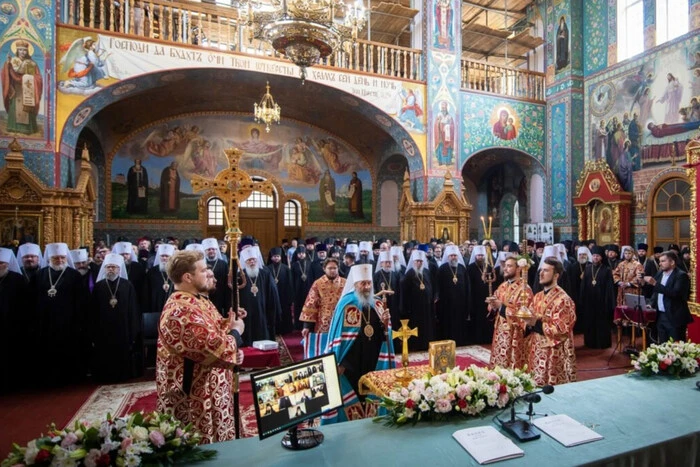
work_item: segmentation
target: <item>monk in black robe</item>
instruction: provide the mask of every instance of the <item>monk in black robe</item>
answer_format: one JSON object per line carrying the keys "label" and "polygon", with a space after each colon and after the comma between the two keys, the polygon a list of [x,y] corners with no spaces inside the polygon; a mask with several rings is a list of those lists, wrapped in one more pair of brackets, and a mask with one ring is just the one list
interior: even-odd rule
{"label": "monk in black robe", "polygon": [[[486,253],[485,249],[481,244],[474,247],[467,270],[470,285],[471,303],[469,318],[469,328],[472,330],[467,334],[468,343],[473,344],[486,344],[491,343],[493,339],[494,325],[493,319],[489,314],[487,308],[486,299],[489,295],[489,286],[487,282],[484,282],[484,271],[488,274],[492,274],[493,278],[497,276],[492,267],[486,263]],[[497,290],[498,284],[495,281],[490,289],[493,291]]]}
{"label": "monk in black robe", "polygon": [[[85,316],[83,306],[84,295],[82,287],[82,278],[78,272],[68,265],[67,258],[69,253],[66,245],[65,252],[63,247],[55,247],[54,254],[48,254],[50,265],[41,269],[38,274],[36,292],[36,327],[38,331],[37,346],[37,355],[55,355],[58,351],[65,362],[72,362],[87,358],[81,352],[80,344],[84,332]],[[39,385],[59,385],[76,381],[81,377],[79,365],[67,364],[65,365],[46,365],[41,369]],[[64,245],[66,244],[48,244],[47,250],[53,249],[55,245]]]}
{"label": "monk in black robe", "polygon": [[[571,261],[567,267],[568,287],[567,293],[574,301],[578,315],[579,311],[581,308],[580,294],[582,281],[586,268],[591,265],[591,257],[590,250],[586,247],[580,246],[577,251],[578,256],[575,261]],[[583,332],[583,323],[581,319],[577,319],[574,328],[574,332],[578,334]]]}
{"label": "monk in black robe", "polygon": [[467,345],[467,329],[470,304],[471,297],[469,279],[465,266],[459,262],[460,255],[456,246],[451,245],[446,249],[447,261],[438,268],[437,275],[436,292],[438,328],[438,339],[442,340],[449,339],[454,340],[457,346]]}
{"label": "monk in black robe", "polygon": [[385,304],[384,308],[389,310],[391,317],[392,329],[397,330],[401,328],[400,319],[406,318],[401,309],[400,281],[403,276],[400,272],[395,271],[393,265],[393,260],[389,252],[380,252],[378,259],[380,268],[373,274],[373,286],[375,294],[385,290],[394,292],[390,294],[385,295]]}
{"label": "monk in black robe", "polygon": [[246,277],[246,286],[239,290],[240,306],[248,312],[244,319],[246,332],[242,335],[244,346],[250,346],[254,341],[265,340],[275,340],[276,333],[275,324],[281,317],[281,309],[277,289],[271,274],[265,267],[258,264],[259,250],[257,246],[253,246],[241,251],[241,261],[244,265],[244,273]]}
{"label": "monk in black robe", "polygon": [[142,351],[136,348],[141,330],[140,314],[135,290],[132,284],[124,277],[120,277],[120,269],[124,265],[113,255],[109,255],[102,266],[105,278],[98,281],[94,289],[90,306],[90,334],[93,345],[93,367],[92,374],[96,381],[107,383],[117,383],[139,376],[143,363],[135,360],[142,357]]}
{"label": "monk in black robe", "polygon": [[293,295],[291,271],[287,265],[282,263],[284,256],[281,248],[272,248],[270,254],[271,260],[267,267],[277,287],[281,310],[281,315],[279,320],[276,324],[277,333],[283,335],[290,333],[293,329],[293,320],[292,309]]}
{"label": "monk in black robe", "polygon": [[410,351],[427,350],[429,342],[434,340],[436,323],[433,299],[433,291],[426,257],[423,251],[414,250],[408,264],[406,273],[400,285],[401,310],[408,318],[410,328],[418,328],[418,336],[410,339],[408,343]]}
{"label": "monk in black robe", "polygon": [[581,285],[579,302],[581,306],[576,309],[577,321],[583,321],[584,344],[587,348],[602,349],[608,348],[612,345],[611,330],[616,297],[616,292],[613,279],[612,272],[608,266],[604,264],[603,257],[604,251],[602,247],[597,246],[592,249],[592,264],[586,268]]}
{"label": "monk in black robe", "polygon": [[[29,347],[27,338],[31,332],[31,323],[26,312],[28,295],[27,290],[27,282],[20,272],[11,249],[0,248],[0,372],[4,375],[0,380],[0,394],[25,385],[27,381],[26,377],[30,370],[28,355]],[[14,262],[14,270],[10,270],[10,262]]]}
{"label": "monk in black robe", "polygon": [[294,328],[301,331],[303,324],[300,320],[300,316],[309,291],[315,280],[312,274],[311,260],[310,262],[306,255],[306,249],[300,245],[295,252],[297,259],[291,266],[292,287],[294,296],[293,300],[294,310]]}
{"label": "monk in black robe", "polygon": [[228,317],[229,311],[231,307],[232,291],[228,284],[229,264],[224,258],[220,251],[217,240],[212,238],[202,240],[202,245],[205,250],[205,260],[208,268],[212,270],[216,283],[215,290],[209,292],[209,298],[223,317]]}

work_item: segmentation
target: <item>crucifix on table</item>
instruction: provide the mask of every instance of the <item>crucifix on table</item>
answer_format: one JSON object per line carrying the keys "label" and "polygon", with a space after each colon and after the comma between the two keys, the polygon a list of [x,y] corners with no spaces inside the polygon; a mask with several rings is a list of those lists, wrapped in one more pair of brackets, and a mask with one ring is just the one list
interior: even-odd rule
{"label": "crucifix on table", "polygon": [[[232,306],[233,314],[237,317],[239,303],[238,286],[235,280],[236,274],[239,269],[238,253],[237,249],[242,232],[239,227],[239,205],[248,198],[253,191],[261,192],[269,196],[273,194],[272,184],[268,181],[254,182],[247,173],[239,168],[239,162],[244,152],[236,147],[224,150],[228,160],[229,167],[219,172],[213,180],[196,175],[192,176],[191,183],[194,192],[209,190],[222,200],[224,206],[223,211],[227,226],[226,234],[231,256],[229,275],[233,284],[232,289]],[[234,410],[235,438],[240,438],[240,423],[238,373],[234,372]],[[243,283],[241,287],[245,286],[245,276],[243,276]]]}
{"label": "crucifix on table", "polygon": [[393,332],[394,339],[402,339],[402,367],[404,368],[395,375],[399,380],[408,378],[410,377],[406,369],[409,365],[408,350],[408,339],[411,337],[418,337],[418,328],[409,329],[409,319],[401,319],[401,328],[398,330]]}

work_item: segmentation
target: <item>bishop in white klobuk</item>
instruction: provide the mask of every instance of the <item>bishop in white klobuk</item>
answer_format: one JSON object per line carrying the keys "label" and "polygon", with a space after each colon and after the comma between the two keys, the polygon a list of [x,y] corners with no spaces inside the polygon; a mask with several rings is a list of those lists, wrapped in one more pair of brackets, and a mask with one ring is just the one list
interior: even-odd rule
{"label": "bishop in white klobuk", "polygon": [[258,246],[252,246],[241,250],[240,259],[244,271],[246,282],[245,287],[239,290],[240,306],[248,312],[244,320],[245,324],[245,331],[243,335],[244,345],[249,346],[255,341],[262,340],[275,340],[275,327],[277,320],[281,318],[281,308],[275,283],[269,271],[260,261],[261,255]]}
{"label": "bishop in white klobuk", "polygon": [[141,333],[141,321],[135,289],[127,278],[124,261],[121,255],[112,253],[107,255],[103,263],[94,288],[91,303],[90,337],[93,347],[94,364],[92,370],[93,377],[99,382],[110,383],[122,382],[135,377],[141,372],[143,352],[141,348],[142,344],[138,338]]}

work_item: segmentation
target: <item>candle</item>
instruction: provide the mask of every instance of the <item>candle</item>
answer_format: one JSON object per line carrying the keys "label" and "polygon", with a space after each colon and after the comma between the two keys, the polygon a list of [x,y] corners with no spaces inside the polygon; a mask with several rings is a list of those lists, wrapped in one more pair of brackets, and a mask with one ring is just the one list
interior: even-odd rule
{"label": "candle", "polygon": [[486,236],[488,235],[487,232],[486,227],[485,220],[483,216],[480,217],[483,227],[484,231],[484,235]]}
{"label": "candle", "polygon": [[489,239],[491,238],[492,218],[492,216],[489,216],[489,226],[488,235]]}

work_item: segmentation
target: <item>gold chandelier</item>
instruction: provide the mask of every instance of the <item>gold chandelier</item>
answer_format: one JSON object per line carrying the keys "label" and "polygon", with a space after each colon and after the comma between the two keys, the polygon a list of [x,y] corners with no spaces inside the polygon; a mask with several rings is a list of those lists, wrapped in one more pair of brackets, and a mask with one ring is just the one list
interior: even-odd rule
{"label": "gold chandelier", "polygon": [[276,104],[270,92],[269,81],[266,84],[266,92],[263,96],[259,104],[255,103],[254,106],[254,115],[256,123],[265,123],[266,132],[270,133],[270,124],[275,123],[280,124],[281,110],[280,106]]}
{"label": "gold chandelier", "polygon": [[354,4],[348,5],[342,0],[240,0],[238,4],[239,20],[245,25],[249,42],[256,38],[269,42],[277,52],[284,55],[300,68],[302,82],[306,75],[306,68],[315,65],[347,43],[355,44],[358,34],[366,25],[366,11],[362,0],[356,0]]}

